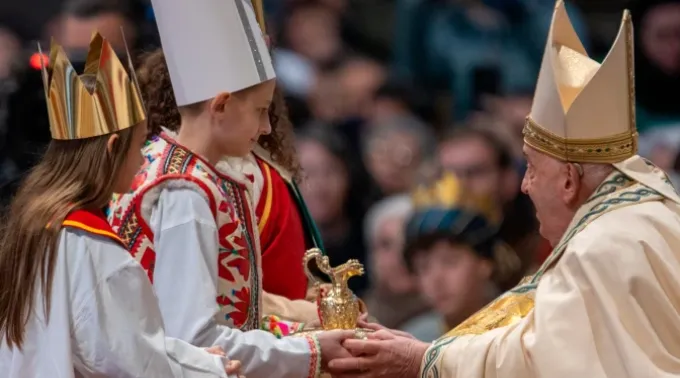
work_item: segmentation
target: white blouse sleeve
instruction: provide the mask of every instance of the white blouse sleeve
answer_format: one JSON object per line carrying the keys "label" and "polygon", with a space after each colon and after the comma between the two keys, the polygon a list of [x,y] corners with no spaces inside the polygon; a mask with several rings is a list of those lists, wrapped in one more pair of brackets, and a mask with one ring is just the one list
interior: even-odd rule
{"label": "white blouse sleeve", "polygon": [[95,373],[114,377],[128,377],[161,378],[173,377],[198,378],[227,377],[222,359],[202,349],[172,338],[166,338],[160,313],[156,304],[156,298],[144,270],[131,258],[110,274],[94,288],[91,296],[83,301],[74,317],[74,337],[76,341],[77,354],[83,360],[81,365]]}

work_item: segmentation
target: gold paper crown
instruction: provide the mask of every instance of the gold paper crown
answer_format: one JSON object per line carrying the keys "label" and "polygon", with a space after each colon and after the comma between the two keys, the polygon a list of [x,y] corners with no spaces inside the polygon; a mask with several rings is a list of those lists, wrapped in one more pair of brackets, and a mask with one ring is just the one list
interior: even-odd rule
{"label": "gold paper crown", "polygon": [[459,179],[454,174],[446,172],[440,179],[435,181],[429,186],[423,185],[414,190],[411,196],[413,205],[416,210],[422,210],[430,208],[447,209],[459,209],[468,211],[480,215],[493,224],[499,223],[502,216],[499,208],[496,203],[492,198],[475,194],[465,190]]}
{"label": "gold paper crown", "polygon": [[94,89],[90,92],[73,68],[62,47],[52,40],[48,67],[41,61],[43,81],[47,104],[52,138],[59,140],[69,140],[89,138],[113,133],[128,128],[145,120],[146,116],[141,96],[128,54],[128,62],[131,78],[119,60],[110,44],[96,31],[92,37],[83,75],[92,75],[96,83]]}
{"label": "gold paper crown", "polygon": [[590,163],[616,163],[635,155],[637,148],[637,137],[634,106],[633,35],[630,13],[625,10],[618,34],[607,56],[601,64],[589,57],[572,25],[562,0],[558,0],[555,8],[536,88],[531,112],[527,119],[523,132],[526,144],[544,153],[564,161]]}

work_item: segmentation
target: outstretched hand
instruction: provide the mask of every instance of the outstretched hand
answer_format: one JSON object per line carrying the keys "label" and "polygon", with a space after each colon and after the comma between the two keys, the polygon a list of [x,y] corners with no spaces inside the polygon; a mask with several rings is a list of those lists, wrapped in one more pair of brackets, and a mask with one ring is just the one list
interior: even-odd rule
{"label": "outstretched hand", "polygon": [[369,320],[369,316],[366,312],[359,317],[358,322],[358,327],[369,329],[375,331],[386,331],[391,333],[396,336],[408,338],[415,339],[415,337],[408,333],[403,331],[391,329],[377,323],[371,322]]}
{"label": "outstretched hand", "polygon": [[422,360],[430,345],[411,338],[401,337],[385,330],[381,330],[369,335],[367,340],[348,339],[342,345],[351,353],[352,357],[335,358],[328,365],[328,371],[332,373],[334,378],[417,378]]}
{"label": "outstretched hand", "polygon": [[352,357],[351,353],[342,344],[348,339],[355,338],[355,332],[352,330],[332,330],[330,331],[326,331],[319,333],[317,337],[321,350],[321,362],[322,370],[326,370],[330,360]]}

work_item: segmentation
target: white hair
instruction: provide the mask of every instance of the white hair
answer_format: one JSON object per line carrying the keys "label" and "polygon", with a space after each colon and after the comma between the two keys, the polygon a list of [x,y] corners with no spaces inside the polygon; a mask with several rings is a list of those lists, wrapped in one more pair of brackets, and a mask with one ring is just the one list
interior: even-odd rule
{"label": "white hair", "polygon": [[581,164],[583,171],[582,177],[586,185],[593,188],[593,191],[600,184],[611,174],[614,169],[613,165],[609,164],[588,163],[584,164]]}
{"label": "white hair", "polygon": [[407,218],[411,216],[413,212],[413,204],[409,195],[404,194],[400,195],[393,195],[381,200],[372,206],[366,214],[364,222],[364,236],[369,246],[380,225],[385,221],[394,218]]}

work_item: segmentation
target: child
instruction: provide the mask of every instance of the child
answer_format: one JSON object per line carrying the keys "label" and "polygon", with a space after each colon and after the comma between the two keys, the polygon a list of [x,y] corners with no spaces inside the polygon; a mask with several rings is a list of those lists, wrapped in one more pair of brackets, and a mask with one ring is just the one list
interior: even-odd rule
{"label": "child", "polygon": [[[282,98],[275,93],[276,110],[270,108],[271,134],[260,137],[268,139],[267,150],[259,145],[246,158],[234,157],[224,159],[215,167],[228,173],[235,170],[252,178],[252,195],[260,243],[262,259],[263,307],[265,313],[275,313],[288,320],[307,323],[317,318],[316,304],[300,300],[306,297],[308,284],[302,264],[302,259],[306,249],[322,245],[295,184],[294,147],[284,144],[292,139],[292,130],[281,129],[283,119],[281,115]],[[149,128],[158,134],[162,132],[173,134],[179,130],[181,118],[177,108],[170,76],[162,49],[158,49],[144,56],[138,69],[139,84],[149,113]]]}
{"label": "child", "polygon": [[134,261],[108,225],[102,211],[113,192],[126,192],[142,160],[138,148],[143,144],[146,134],[145,114],[138,90],[108,43],[98,33],[92,39],[84,74],[77,76],[60,46],[52,45],[48,68],[43,68],[51,132],[53,139],[42,160],[28,176],[13,202],[3,230],[0,246],[0,333],[0,369],[5,377],[17,378],[36,377],[227,377],[220,357],[175,339],[165,338],[162,320],[153,290],[139,264]]}
{"label": "child", "polygon": [[[406,225],[404,257],[406,264],[414,274],[421,292],[428,303],[436,312],[437,317],[430,317],[430,331],[426,331],[425,316],[418,327],[421,334],[430,333],[434,339],[453,328],[492,300],[500,293],[496,283],[515,273],[519,266],[519,258],[498,236],[501,209],[497,207],[490,197],[482,196],[468,191],[454,175],[446,174],[429,187],[422,187],[415,191],[412,197],[415,212]],[[440,318],[441,324],[435,324],[434,318]],[[415,333],[415,328],[406,330]]]}
{"label": "child", "polygon": [[277,321],[274,317],[262,322],[261,262],[258,231],[248,190],[254,184],[248,176],[236,170],[219,170],[214,166],[225,156],[247,156],[260,136],[270,132],[268,113],[275,84],[270,58],[249,1],[231,1],[203,0],[191,2],[180,0],[153,1],[161,38],[166,55],[183,124],[176,136],[163,134],[144,149],[147,161],[138,175],[132,192],[112,201],[110,221],[132,253],[147,271],[154,284],[168,333],[199,346],[220,345],[229,350],[231,358],[242,357],[244,372],[249,378],[266,377],[303,377],[317,375],[321,363],[338,354],[347,354],[339,343],[347,333],[323,333],[317,337],[276,339],[273,335],[258,330],[265,329],[281,336],[299,329],[300,325]]}

